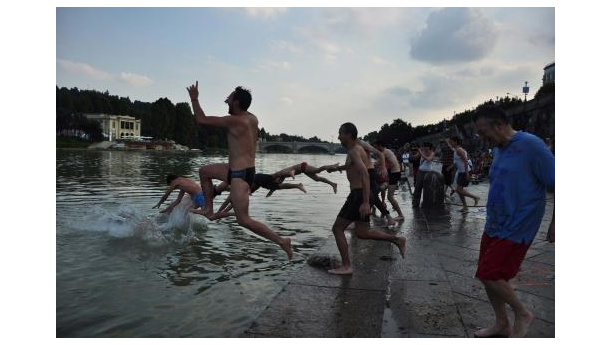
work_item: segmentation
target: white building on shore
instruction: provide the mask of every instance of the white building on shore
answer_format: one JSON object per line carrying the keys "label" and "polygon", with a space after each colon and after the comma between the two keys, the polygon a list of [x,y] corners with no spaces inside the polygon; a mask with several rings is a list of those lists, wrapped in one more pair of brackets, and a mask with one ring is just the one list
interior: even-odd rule
{"label": "white building on shore", "polygon": [[85,117],[89,119],[95,120],[101,123],[103,134],[108,137],[108,141],[129,137],[140,137],[141,127],[141,120],[135,118],[135,117],[123,115],[99,114],[85,114]]}

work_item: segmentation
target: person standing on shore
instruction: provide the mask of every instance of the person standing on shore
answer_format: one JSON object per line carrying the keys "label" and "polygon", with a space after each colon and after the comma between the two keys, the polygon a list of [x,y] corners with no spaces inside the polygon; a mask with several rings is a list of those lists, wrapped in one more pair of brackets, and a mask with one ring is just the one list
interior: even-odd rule
{"label": "person standing on shore", "polygon": [[454,136],[446,140],[447,142],[454,152],[454,165],[457,171],[457,184],[456,191],[460,197],[463,206],[461,211],[468,212],[468,207],[466,201],[466,197],[474,198],[474,206],[477,206],[480,199],[480,197],[472,194],[465,189],[469,184],[471,177],[469,169],[468,158],[466,151],[461,146],[461,138]]}
{"label": "person standing on shore", "polygon": [[198,124],[223,128],[227,130],[229,154],[229,163],[207,165],[199,169],[202,189],[205,195],[204,215],[209,218],[213,218],[213,206],[212,201],[214,190],[211,180],[212,178],[224,181],[231,185],[229,197],[234,209],[238,224],[250,230],[256,234],[266,238],[279,245],[287,254],[289,259],[293,258],[290,238],[281,237],[270,229],[266,225],[251,218],[249,214],[249,192],[255,176],[255,158],[256,142],[258,134],[258,118],[247,110],[251,104],[252,98],[250,91],[238,86],[227,98],[225,102],[229,107],[228,111],[230,115],[221,117],[206,116],[198,100],[198,83],[187,88],[191,99],[196,121]]}
{"label": "person standing on shore", "polygon": [[445,197],[447,198],[446,192],[448,188],[451,189],[451,194],[452,196],[455,192],[452,186],[454,175],[454,153],[452,149],[445,140],[440,142],[440,148],[442,168],[442,173],[444,180],[445,185],[444,189]]}
{"label": "person standing on shore", "polygon": [[[490,174],[490,185],[487,206],[487,217],[484,232],[482,236],[476,276],[484,285],[495,314],[495,323],[491,326],[474,332],[475,337],[509,336],[514,337],[524,337],[534,319],[533,315],[518,298],[509,282],[517,274],[521,264],[541,224],[545,211],[546,189],[555,184],[555,161],[553,155],[540,138],[525,132],[517,132],[509,125],[505,112],[495,105],[485,105],[475,111],[474,119],[477,132],[483,139],[495,146]],[[547,240],[554,243],[555,223],[555,210],[548,229]],[[508,303],[514,312],[514,326],[510,325],[506,307]]]}
{"label": "person standing on shore", "polygon": [[352,274],[353,270],[349,257],[348,244],[344,231],[351,223],[355,221],[355,234],[360,239],[371,239],[391,242],[397,246],[403,259],[406,249],[406,239],[401,236],[396,236],[370,229],[369,219],[370,209],[370,179],[366,164],[370,159],[367,152],[358,143],[356,126],[349,122],[341,125],[339,131],[339,139],[342,145],[348,149],[346,164],[340,168],[345,168],[347,177],[350,184],[350,192],[333,225],[332,229],[341,257],[342,262],[341,266],[328,271],[329,273],[343,275]]}
{"label": "person standing on shore", "polygon": [[422,193],[424,185],[424,181],[426,176],[432,169],[432,162],[435,156],[434,151],[434,145],[429,142],[424,142],[418,149],[419,154],[421,161],[415,182],[415,186],[412,199],[412,207],[415,208],[419,207]]}

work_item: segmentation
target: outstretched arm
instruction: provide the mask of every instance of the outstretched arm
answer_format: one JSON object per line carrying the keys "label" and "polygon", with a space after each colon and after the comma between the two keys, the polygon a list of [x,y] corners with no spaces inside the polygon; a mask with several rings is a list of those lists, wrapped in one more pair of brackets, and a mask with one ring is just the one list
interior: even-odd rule
{"label": "outstretched arm", "polygon": [[168,188],[165,193],[162,197],[160,201],[154,206],[152,207],[153,209],[156,208],[160,207],[160,206],[169,196],[172,192],[177,186],[177,184],[172,183]]}
{"label": "outstretched arm", "polygon": [[174,207],[178,205],[183,197],[185,193],[184,191],[180,191],[180,192],[177,199],[170,204],[167,208],[159,212],[162,213],[171,213]]}
{"label": "outstretched arm", "polygon": [[326,169],[327,172],[330,173],[337,171],[341,172],[342,171],[346,170],[347,165],[340,165],[342,166],[338,166]]}
{"label": "outstretched arm", "polygon": [[222,117],[210,116],[206,116],[199,102],[198,97],[199,94],[198,89],[198,81],[196,81],[196,84],[191,86],[187,88],[191,101],[195,119],[198,124],[219,127],[229,127],[231,122],[231,117],[229,116]]}

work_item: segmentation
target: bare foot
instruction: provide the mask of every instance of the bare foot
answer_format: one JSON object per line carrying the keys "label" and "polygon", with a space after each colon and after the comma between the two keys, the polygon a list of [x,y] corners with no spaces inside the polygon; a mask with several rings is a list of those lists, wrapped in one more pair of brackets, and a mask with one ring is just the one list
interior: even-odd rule
{"label": "bare foot", "polygon": [[475,197],[474,204],[474,206],[477,206],[479,201],[480,201],[480,197]]}
{"label": "bare foot", "polygon": [[297,188],[301,190],[302,192],[307,193],[307,192],[302,183],[300,183]]}
{"label": "bare foot", "polygon": [[331,183],[331,184],[332,187],[335,195],[337,192],[337,183]]}
{"label": "bare foot", "polygon": [[515,314],[515,319],[513,331],[510,337],[515,338],[521,338],[525,337],[529,330],[529,328],[535,317],[531,312],[528,311],[524,314]]}
{"label": "bare foot", "polygon": [[291,246],[291,239],[289,238],[283,238],[281,243],[280,245],[285,252],[287,253],[289,261],[290,260],[292,259],[293,252]]}
{"label": "bare foot", "polygon": [[353,273],[353,270],[351,266],[340,266],[340,267],[333,269],[328,270],[328,273],[332,274],[341,275],[349,275]]}
{"label": "bare foot", "polygon": [[401,255],[403,259],[404,259],[406,251],[406,238],[401,236],[402,237],[399,237],[396,243],[396,244],[398,247]]}
{"label": "bare foot", "polygon": [[500,337],[509,337],[511,333],[511,328],[509,324],[504,325],[506,326],[495,324],[493,326],[481,329],[475,332],[474,333],[474,337],[477,338]]}

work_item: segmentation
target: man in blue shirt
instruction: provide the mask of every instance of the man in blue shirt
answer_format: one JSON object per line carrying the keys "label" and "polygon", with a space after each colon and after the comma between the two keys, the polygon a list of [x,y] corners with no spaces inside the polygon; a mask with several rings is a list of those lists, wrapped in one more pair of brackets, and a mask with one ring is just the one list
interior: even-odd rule
{"label": "man in blue shirt", "polygon": [[[515,131],[508,123],[506,115],[502,109],[494,105],[486,105],[477,109],[474,120],[477,132],[482,138],[495,146],[490,173],[490,187],[487,206],[487,218],[481,242],[480,254],[476,276],[482,281],[494,310],[496,320],[494,325],[475,332],[475,337],[507,336],[516,337],[524,337],[527,333],[534,316],[517,297],[508,281],[516,275],[528,249],[540,226],[545,210],[546,188],[554,185],[554,157],[541,139],[529,133]],[[506,303],[511,306],[515,314],[514,327],[510,325],[506,308]],[[554,214],[549,229],[549,240],[554,243]]]}

